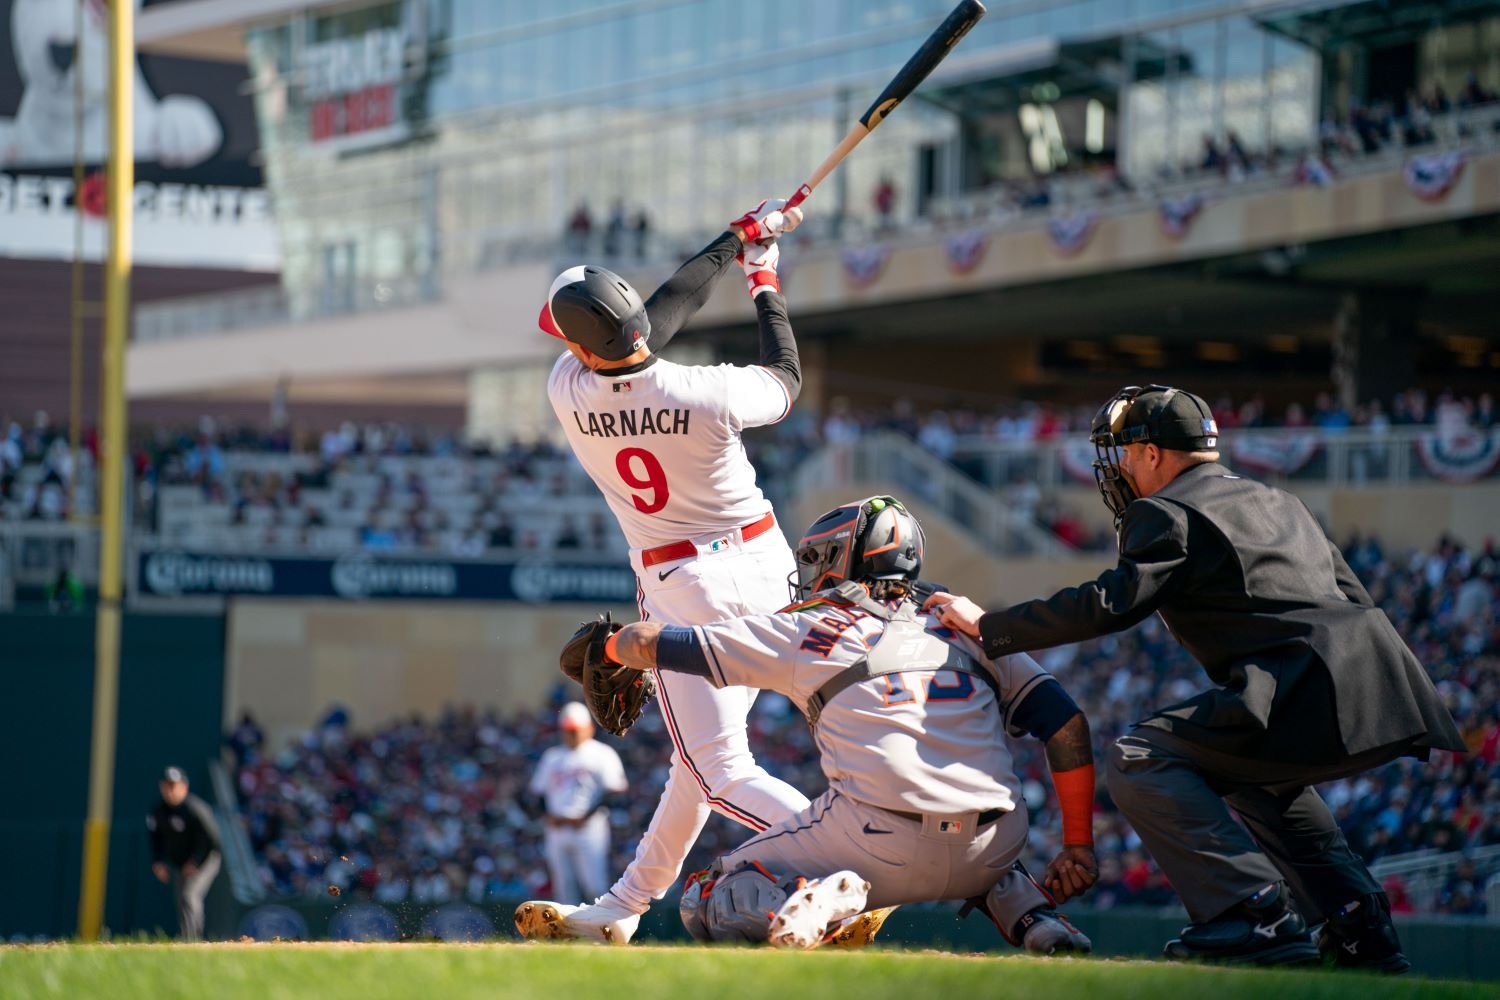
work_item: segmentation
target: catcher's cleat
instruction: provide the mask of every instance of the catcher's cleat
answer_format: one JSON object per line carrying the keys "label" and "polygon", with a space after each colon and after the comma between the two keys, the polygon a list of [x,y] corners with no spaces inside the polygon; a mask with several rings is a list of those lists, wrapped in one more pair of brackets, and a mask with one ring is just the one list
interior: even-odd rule
{"label": "catcher's cleat", "polygon": [[610,896],[604,896],[591,905],[571,905],[542,901],[525,902],[515,911],[514,920],[518,934],[529,940],[551,940],[576,939],[608,944],[623,945],[628,943],[638,928],[641,914],[629,910]]}
{"label": "catcher's cleat", "polygon": [[898,907],[892,906],[863,912],[848,918],[837,924],[829,933],[823,943],[824,947],[847,948],[863,948],[872,943],[888,918]]}
{"label": "catcher's cleat", "polygon": [[795,891],[779,909],[770,915],[769,942],[773,946],[809,949],[822,944],[831,924],[864,911],[870,884],[853,871],[846,870],[807,883]]}
{"label": "catcher's cleat", "polygon": [[1037,908],[1024,915],[1017,923],[1015,933],[1028,953],[1045,956],[1074,953],[1085,954],[1092,952],[1091,940],[1076,928],[1061,914],[1049,908]]}

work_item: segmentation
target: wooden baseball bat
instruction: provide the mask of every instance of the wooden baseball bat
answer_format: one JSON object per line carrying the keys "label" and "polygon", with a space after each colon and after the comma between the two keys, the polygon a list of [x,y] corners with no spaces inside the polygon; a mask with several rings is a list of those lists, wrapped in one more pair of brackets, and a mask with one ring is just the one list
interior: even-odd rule
{"label": "wooden baseball bat", "polygon": [[788,201],[787,208],[799,206],[839,163],[895,109],[932,71],[948,54],[957,43],[985,14],[987,8],[978,0],[963,0],[958,4],[893,78],[832,152]]}

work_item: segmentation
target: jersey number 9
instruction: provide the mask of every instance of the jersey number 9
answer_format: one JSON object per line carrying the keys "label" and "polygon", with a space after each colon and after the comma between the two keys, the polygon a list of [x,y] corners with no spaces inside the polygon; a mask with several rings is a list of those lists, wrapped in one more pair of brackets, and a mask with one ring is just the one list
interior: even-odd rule
{"label": "jersey number 9", "polygon": [[632,489],[649,494],[649,498],[638,493],[631,494],[632,502],[638,511],[649,515],[664,509],[670,495],[664,469],[660,462],[652,452],[634,446],[618,451],[616,458],[617,471],[625,484]]}

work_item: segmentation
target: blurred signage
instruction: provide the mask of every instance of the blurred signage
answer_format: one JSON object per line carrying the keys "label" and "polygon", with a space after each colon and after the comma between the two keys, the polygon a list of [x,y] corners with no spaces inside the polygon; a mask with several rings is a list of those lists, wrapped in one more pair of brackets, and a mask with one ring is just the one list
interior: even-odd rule
{"label": "blurred signage", "polygon": [[543,559],[497,562],[364,555],[316,558],[268,556],[227,553],[203,553],[147,549],[139,558],[136,583],[139,594],[155,597],[214,597],[244,595],[362,599],[429,599],[549,602],[631,603],[636,596],[636,579],[626,565],[559,562]]}
{"label": "blurred signage", "polygon": [[425,80],[428,73],[429,36],[426,0],[401,3],[388,3],[344,13],[309,17],[309,32],[313,37],[297,51],[296,66],[302,100],[307,104],[310,141],[318,145],[330,144],[345,149],[401,142],[412,134],[412,120],[404,111],[407,87]]}
{"label": "blurred signage", "polygon": [[[106,5],[95,0],[0,0],[0,256],[65,260],[73,257],[81,217],[81,248],[86,259],[102,260],[105,245],[103,165],[107,155],[108,119]],[[133,111],[136,181],[134,255],[142,265],[278,270],[277,240],[261,170],[255,159],[260,140],[245,65],[142,53],[136,60]],[[73,178],[75,157],[83,162],[86,180],[76,192]]]}
{"label": "blurred signage", "polygon": [[[280,258],[269,196],[265,189],[226,185],[141,181],[134,187],[134,255],[138,263],[163,266],[223,267],[227,269],[277,270]],[[82,246],[87,259],[101,259],[107,237],[107,202],[103,171],[90,172],[77,191],[71,175],[0,171],[0,256],[28,258],[69,258],[73,254],[77,214],[82,216]]]}

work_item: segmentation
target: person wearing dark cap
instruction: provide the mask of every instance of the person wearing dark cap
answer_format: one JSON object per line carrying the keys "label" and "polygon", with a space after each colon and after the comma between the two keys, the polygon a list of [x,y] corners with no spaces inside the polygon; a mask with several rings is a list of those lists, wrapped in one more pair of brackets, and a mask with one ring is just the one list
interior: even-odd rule
{"label": "person wearing dark cap", "polygon": [[198,797],[190,794],[188,780],[184,771],[174,766],[165,769],[159,783],[160,798],[147,820],[153,861],[152,872],[161,883],[172,883],[178,912],[180,940],[197,941],[202,938],[204,918],[203,902],[219,870],[221,862],[219,830],[208,805]]}
{"label": "person wearing dark cap", "polygon": [[[1392,924],[1386,896],[1348,844],[1312,784],[1348,776],[1405,755],[1426,759],[1431,750],[1463,751],[1464,744],[1426,673],[1301,500],[1288,493],[1236,475],[1219,462],[1217,424],[1202,398],[1170,386],[1125,387],[1102,407],[1091,426],[1097,484],[1118,531],[1119,563],[1089,583],[987,614],[966,598],[938,592],[927,602],[944,624],[978,638],[990,657],[1071,643],[1126,629],[1155,613],[1203,668],[1214,686],[1139,722],[1109,749],[1104,769],[1108,790],[1182,898],[1192,923],[1166,949],[1168,957],[1289,965],[1331,957],[1336,964],[1400,972],[1410,968]],[[1324,923],[1316,944],[1307,928]]]}

